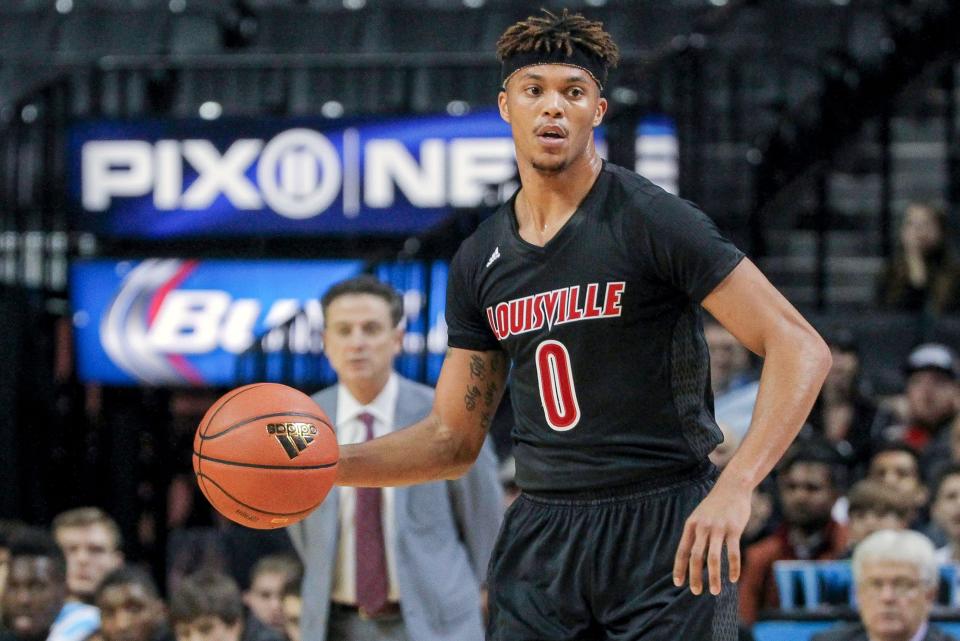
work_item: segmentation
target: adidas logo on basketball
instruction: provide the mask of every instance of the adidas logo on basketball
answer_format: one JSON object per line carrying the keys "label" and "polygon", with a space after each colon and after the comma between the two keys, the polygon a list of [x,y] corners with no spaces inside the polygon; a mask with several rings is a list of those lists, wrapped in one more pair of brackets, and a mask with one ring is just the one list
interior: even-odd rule
{"label": "adidas logo on basketball", "polygon": [[294,459],[310,445],[319,432],[314,424],[290,422],[288,423],[269,423],[266,427],[268,434],[275,437],[290,459]]}

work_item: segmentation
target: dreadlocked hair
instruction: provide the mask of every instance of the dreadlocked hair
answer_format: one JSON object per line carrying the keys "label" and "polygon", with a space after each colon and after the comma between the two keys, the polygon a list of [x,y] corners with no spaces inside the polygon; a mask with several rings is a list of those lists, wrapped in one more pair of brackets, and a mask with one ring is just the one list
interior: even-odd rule
{"label": "dreadlocked hair", "polygon": [[619,50],[609,34],[603,30],[603,22],[589,20],[580,14],[571,14],[565,7],[559,16],[546,9],[542,9],[544,16],[532,16],[509,27],[498,40],[496,53],[500,61],[519,53],[542,51],[548,53],[562,49],[567,56],[572,56],[575,46],[602,60],[609,68],[616,67],[619,60]]}

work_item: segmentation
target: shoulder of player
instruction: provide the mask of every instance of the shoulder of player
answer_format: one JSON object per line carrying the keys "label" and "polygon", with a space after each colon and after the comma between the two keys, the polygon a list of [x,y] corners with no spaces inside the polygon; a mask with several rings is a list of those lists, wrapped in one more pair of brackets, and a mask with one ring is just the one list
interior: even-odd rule
{"label": "shoulder of player", "polygon": [[648,179],[625,168],[607,163],[606,167],[614,181],[609,195],[620,205],[612,209],[614,213],[619,213],[627,217],[634,224],[669,215],[679,207],[691,207],[690,203],[666,191]]}
{"label": "shoulder of player", "polygon": [[470,269],[483,266],[485,261],[489,255],[503,240],[500,236],[503,222],[502,217],[506,215],[502,206],[493,214],[479,224],[476,230],[460,243],[455,260],[461,262],[463,266]]}

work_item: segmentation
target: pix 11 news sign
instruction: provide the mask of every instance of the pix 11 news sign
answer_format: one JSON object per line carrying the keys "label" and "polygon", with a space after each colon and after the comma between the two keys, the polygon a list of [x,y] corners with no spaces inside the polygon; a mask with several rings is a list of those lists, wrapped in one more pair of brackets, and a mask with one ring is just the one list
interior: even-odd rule
{"label": "pix 11 news sign", "polygon": [[[318,358],[322,352],[322,312],[318,298],[334,283],[362,272],[362,261],[264,261],[149,259],[140,261],[91,260],[78,262],[71,266],[70,283],[79,377],[82,381],[118,385],[233,385],[236,381],[238,360],[257,340],[264,352],[288,351]],[[286,325],[292,318],[298,326]]]}
{"label": "pix 11 news sign", "polygon": [[[479,206],[491,191],[515,178],[515,153],[510,130],[494,110],[464,115],[333,121],[326,119],[263,119],[104,121],[80,122],[71,127],[68,139],[68,190],[74,228],[114,237],[156,239],[192,237],[282,235],[412,234],[432,228],[458,208]],[[638,168],[655,175],[647,176],[669,190],[676,182],[676,138],[673,123],[660,118],[643,120],[637,131]]]}

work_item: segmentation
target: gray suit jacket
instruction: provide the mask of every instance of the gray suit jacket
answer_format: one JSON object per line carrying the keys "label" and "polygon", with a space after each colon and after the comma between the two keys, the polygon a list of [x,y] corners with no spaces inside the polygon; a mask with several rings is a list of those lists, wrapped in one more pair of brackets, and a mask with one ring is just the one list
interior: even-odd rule
{"label": "gray suit jacket", "polygon": [[[870,641],[865,628],[861,623],[838,626],[816,634],[811,637],[811,641]],[[921,641],[956,641],[956,639],[940,630],[931,624],[928,628],[928,631]]]}
{"label": "gray suit jacket", "polygon": [[[395,489],[396,566],[401,609],[406,630],[412,641],[482,641],[484,637],[479,593],[503,514],[502,490],[497,475],[496,458],[489,440],[471,470],[457,481],[427,483]],[[319,508],[302,521],[287,528],[306,569],[302,586],[303,606],[301,624],[304,641],[326,641],[338,542],[338,490],[335,486]],[[399,428],[415,422],[429,414],[434,393],[431,388],[400,377],[395,422]],[[312,397],[334,421],[337,413],[337,386],[331,386]]]}

